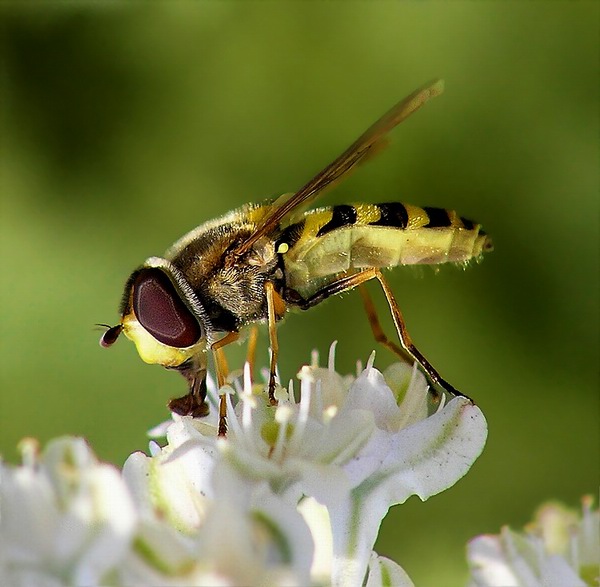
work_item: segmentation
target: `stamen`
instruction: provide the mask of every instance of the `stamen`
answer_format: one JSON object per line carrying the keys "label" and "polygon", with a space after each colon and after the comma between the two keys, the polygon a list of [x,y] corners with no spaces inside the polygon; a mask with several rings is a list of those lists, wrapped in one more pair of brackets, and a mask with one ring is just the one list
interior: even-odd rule
{"label": "stamen", "polygon": [[[444,407],[446,402],[446,394],[442,392],[441,396],[438,408],[437,407],[436,413],[440,412]],[[429,387],[427,387],[427,392],[429,389]]]}
{"label": "stamen", "polygon": [[[598,518],[592,511],[594,500],[593,495],[587,495],[582,498],[582,518],[579,527],[579,535],[572,538],[572,542],[577,543],[579,562],[583,559],[583,564],[586,564],[586,559],[595,559],[597,556],[596,552],[598,541]],[[583,552],[579,552],[580,547]]]}
{"label": "stamen", "polygon": [[303,367],[300,373],[301,394],[296,424],[293,428],[292,434],[289,440],[290,451],[297,451],[307,425],[308,418],[310,411],[312,389],[311,388],[311,376],[308,368]]}
{"label": "stamen", "polygon": [[323,396],[322,385],[322,380],[320,379],[316,381],[315,390],[315,408],[317,414],[322,415],[324,408]]}
{"label": "stamen", "polygon": [[34,468],[37,464],[38,456],[40,448],[37,440],[31,437],[24,437],[19,443],[17,448],[21,455],[22,462],[24,467]]}
{"label": "stamen", "polygon": [[[244,366],[243,385],[243,392],[238,395],[242,404],[241,426],[246,443],[254,450],[256,448],[252,431],[252,413],[257,405],[257,399],[253,392],[253,388],[251,376],[251,369],[250,365],[247,361]],[[228,413],[233,413],[233,410],[228,406]],[[234,413],[234,418],[237,420]]]}
{"label": "stamen", "polygon": [[316,368],[319,366],[319,354],[318,350],[314,349],[311,353],[311,367]]}
{"label": "stamen", "polygon": [[366,367],[365,369],[369,372],[373,367],[375,359],[376,352],[374,351],[372,351],[367,362]]}
{"label": "stamen", "polygon": [[159,444],[155,441],[151,440],[149,443],[149,449],[150,455],[151,457],[155,457],[159,455],[161,451],[161,448]]}
{"label": "stamen", "polygon": [[[237,437],[235,438],[240,438],[247,435],[243,435],[241,427],[237,417],[235,413],[231,393],[226,393],[225,399],[226,403],[227,411],[227,422],[230,433],[231,432]],[[228,386],[223,386],[220,391],[222,392]]]}
{"label": "stamen", "polygon": [[265,367],[261,368],[260,373],[262,378],[266,383],[269,379],[270,373],[269,374],[269,369]]}
{"label": "stamen", "polygon": [[206,375],[207,395],[207,399],[209,402],[211,409],[218,410],[218,392],[216,384],[212,376],[208,372]]}
{"label": "stamen", "polygon": [[243,392],[247,395],[252,395],[252,389],[251,368],[249,362],[244,363],[243,380]]}
{"label": "stamen", "polygon": [[337,415],[338,411],[338,406],[334,405],[330,405],[324,410],[323,414],[324,418],[323,418],[325,422],[329,422]]}
{"label": "stamen", "polygon": [[275,415],[275,421],[279,424],[277,440],[271,453],[272,459],[279,460],[283,456],[284,446],[284,442],[287,432],[290,419],[292,415],[292,408],[288,405],[282,405],[277,408]]}
{"label": "stamen", "polygon": [[574,568],[580,568],[580,560],[579,543],[575,534],[571,532],[569,543],[569,558]]}
{"label": "stamen", "polygon": [[335,354],[336,348],[338,341],[334,340],[330,346],[328,360],[328,368],[330,372],[334,372],[335,370]]}
{"label": "stamen", "polygon": [[256,405],[256,400],[254,396],[250,394],[245,394],[241,396],[242,406],[242,426],[245,432],[248,433],[252,430],[252,412]]}
{"label": "stamen", "polygon": [[238,369],[229,372],[225,378],[225,382],[231,385],[239,384],[240,377],[242,376],[242,370]]}
{"label": "stamen", "polygon": [[362,362],[359,358],[356,362],[356,377],[359,377],[363,370],[363,367]]}
{"label": "stamen", "polygon": [[286,389],[281,385],[278,383],[276,383],[274,393],[275,399],[276,399],[278,403],[287,402],[289,401],[289,396]]}

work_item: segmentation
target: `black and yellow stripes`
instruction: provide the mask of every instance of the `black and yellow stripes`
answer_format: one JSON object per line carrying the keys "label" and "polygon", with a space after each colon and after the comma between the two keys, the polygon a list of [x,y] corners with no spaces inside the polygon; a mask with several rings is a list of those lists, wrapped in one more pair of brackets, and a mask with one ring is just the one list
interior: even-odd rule
{"label": "black and yellow stripes", "polygon": [[287,227],[277,236],[276,249],[281,255],[288,285],[304,296],[310,295],[314,288],[341,273],[368,268],[382,268],[403,265],[454,263],[463,264],[480,257],[482,253],[492,249],[491,241],[480,228],[480,225],[459,216],[456,212],[439,208],[421,207],[395,202],[376,204],[361,203],[322,208],[306,212],[299,221]]}
{"label": "black and yellow stripes", "polygon": [[439,229],[444,228],[458,228],[468,230],[479,230],[479,225],[468,219],[459,216],[456,212],[437,207],[421,207],[395,202],[374,204],[347,204],[314,210],[307,213],[301,223],[297,223],[288,227],[278,240],[282,242],[287,242],[291,247],[297,241],[306,237],[319,238],[337,229],[353,226],[367,226],[388,227],[406,230],[421,228]]}
{"label": "black and yellow stripes", "polygon": [[379,212],[380,216],[378,220],[368,223],[369,224],[375,226],[387,226],[404,229],[408,226],[408,212],[403,203],[383,203],[375,205]]}
{"label": "black and yellow stripes", "polygon": [[446,228],[452,226],[452,221],[450,217],[450,213],[446,210],[441,208],[429,207],[423,207],[424,212],[427,214],[429,221],[425,226],[427,228]]}
{"label": "black and yellow stripes", "polygon": [[331,208],[331,219],[324,225],[319,228],[316,236],[319,237],[324,235],[333,230],[347,226],[357,224],[358,216],[356,207],[352,205],[338,205]]}

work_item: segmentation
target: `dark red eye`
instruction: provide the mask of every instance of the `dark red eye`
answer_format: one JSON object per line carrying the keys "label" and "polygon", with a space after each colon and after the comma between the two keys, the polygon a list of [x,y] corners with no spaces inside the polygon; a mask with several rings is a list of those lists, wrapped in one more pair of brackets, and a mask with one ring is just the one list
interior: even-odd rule
{"label": "dark red eye", "polygon": [[199,323],[184,303],[170,280],[160,269],[143,269],[136,278],[133,285],[133,308],[136,316],[141,325],[155,338],[161,343],[178,348],[190,346],[196,343],[201,337],[201,331]]}

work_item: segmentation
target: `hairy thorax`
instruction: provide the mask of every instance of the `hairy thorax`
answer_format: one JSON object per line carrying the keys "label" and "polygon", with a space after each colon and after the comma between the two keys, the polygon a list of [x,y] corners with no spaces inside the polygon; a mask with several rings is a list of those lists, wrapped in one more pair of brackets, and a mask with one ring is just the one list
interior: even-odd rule
{"label": "hairy thorax", "polygon": [[173,264],[182,271],[209,315],[215,330],[234,331],[250,320],[266,318],[267,313],[265,293],[265,281],[273,276],[278,261],[273,241],[267,238],[259,239],[249,251],[242,256],[234,256],[232,251],[250,235],[254,229],[254,223],[241,220],[237,222],[229,222],[198,231],[193,239],[177,250],[170,250]]}

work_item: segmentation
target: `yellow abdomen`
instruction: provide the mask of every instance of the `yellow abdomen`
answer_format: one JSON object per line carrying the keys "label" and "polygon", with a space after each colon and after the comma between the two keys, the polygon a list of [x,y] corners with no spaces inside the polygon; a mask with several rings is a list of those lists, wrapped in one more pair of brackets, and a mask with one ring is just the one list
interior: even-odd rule
{"label": "yellow abdomen", "polygon": [[280,244],[287,243],[288,249],[284,256],[288,286],[301,291],[308,282],[350,270],[371,267],[388,267],[400,265],[455,263],[465,263],[492,249],[491,239],[481,229],[480,225],[459,216],[456,212],[438,208],[423,208],[399,203],[342,205],[307,212],[301,221],[287,228],[278,240]]}

